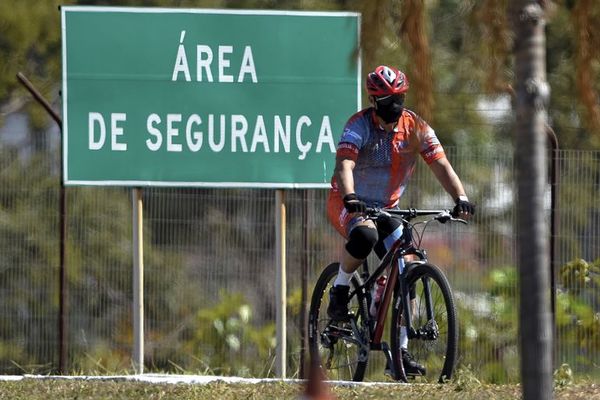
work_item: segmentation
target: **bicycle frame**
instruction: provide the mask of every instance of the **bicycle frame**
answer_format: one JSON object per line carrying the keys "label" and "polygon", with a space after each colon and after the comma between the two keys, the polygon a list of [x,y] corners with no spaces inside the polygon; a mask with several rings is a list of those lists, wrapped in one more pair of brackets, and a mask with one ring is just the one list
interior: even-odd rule
{"label": "bicycle frame", "polygon": [[[382,350],[391,361],[390,350],[388,344],[382,341],[383,333],[387,316],[395,287],[398,286],[402,300],[402,314],[404,318],[409,339],[420,337],[420,333],[412,326],[411,317],[412,312],[411,308],[410,291],[405,278],[415,265],[420,264],[427,261],[426,253],[423,249],[418,249],[413,246],[412,227],[407,221],[403,220],[404,231],[402,236],[394,242],[372,274],[369,273],[367,263],[363,263],[364,273],[369,275],[357,290],[361,290],[366,296],[369,289],[375,284],[375,280],[384,273],[385,269],[390,269],[389,276],[375,317],[369,325],[371,336],[370,350]],[[426,303],[426,310],[428,321],[434,318],[429,282],[423,281]],[[412,257],[416,259],[406,261],[404,257]]]}

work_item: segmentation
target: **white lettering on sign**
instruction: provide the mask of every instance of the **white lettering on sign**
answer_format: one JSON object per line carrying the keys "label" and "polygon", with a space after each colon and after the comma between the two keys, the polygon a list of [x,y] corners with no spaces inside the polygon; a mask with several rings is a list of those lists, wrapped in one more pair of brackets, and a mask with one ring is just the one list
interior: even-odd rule
{"label": "white lettering on sign", "polygon": [[150,138],[146,140],[146,145],[149,150],[154,151],[158,151],[162,144],[162,135],[159,129],[154,126],[161,123],[161,118],[157,114],[153,113],[147,119],[147,131],[156,138],[156,142],[153,142]]}
{"label": "white lettering on sign", "polygon": [[[232,55],[236,55],[236,47],[229,45],[218,45],[216,49],[217,51],[217,59],[216,66],[212,65],[215,59],[213,48],[205,44],[196,44],[196,82],[214,82],[215,75],[218,83],[241,83],[249,79],[254,83],[258,82],[254,58],[251,46],[245,46],[240,64],[232,65]],[[190,82],[192,79],[187,53],[183,43],[187,32],[184,29],[180,34],[180,39],[175,62],[172,74],[172,81],[177,81],[181,75],[186,82]],[[215,68],[217,73],[213,74]],[[235,73],[237,70],[237,81]]]}
{"label": "white lettering on sign", "polygon": [[269,147],[268,138],[266,132],[266,128],[264,122],[263,116],[258,114],[251,145],[250,152],[256,152],[256,149],[259,143],[262,144],[264,152],[270,152]]}
{"label": "white lettering on sign", "polygon": [[248,152],[245,137],[248,128],[248,124],[246,118],[242,115],[231,115],[231,151],[236,153],[237,149],[236,142],[237,144],[238,140],[242,148],[242,152]]}
{"label": "white lettering on sign", "polygon": [[290,148],[291,127],[291,120],[290,116],[285,116],[285,127],[281,124],[281,119],[279,116],[275,116],[274,124],[275,128],[274,152],[278,153],[279,149],[280,141],[283,146],[283,151],[289,154]]}
{"label": "white lettering on sign", "polygon": [[328,116],[324,116],[322,122],[317,143],[316,150],[317,153],[321,153],[324,143],[329,145],[330,152],[334,153],[336,151],[329,118]]}
{"label": "white lettering on sign", "polygon": [[182,152],[182,145],[178,143],[174,143],[174,138],[179,135],[179,130],[172,125],[177,122],[181,122],[182,118],[181,114],[167,114],[167,151],[172,152]]}
{"label": "white lettering on sign", "polygon": [[305,116],[301,116],[296,126],[296,144],[301,153],[299,157],[300,161],[301,160],[305,159],[306,155],[312,146],[311,142],[302,143],[302,137],[301,139],[302,131],[302,125],[310,126],[312,123],[309,117]]}
{"label": "white lettering on sign", "polygon": [[219,152],[224,149],[225,143],[225,128],[226,130],[225,121],[225,115],[220,115],[219,122],[220,120],[220,130],[219,143],[215,142],[214,115],[210,114],[208,117],[209,141],[209,146],[213,152]]}
{"label": "white lettering on sign", "polygon": [[117,151],[127,151],[127,143],[121,143],[117,141],[118,137],[123,135],[123,128],[117,125],[118,122],[122,122],[126,121],[126,113],[111,113],[111,149]]}
{"label": "white lettering on sign", "polygon": [[[90,112],[88,115],[88,148],[91,150],[99,150],[103,148],[106,141],[106,123],[102,114],[97,112]],[[127,151],[127,144],[118,141],[119,137],[124,135],[123,127],[118,124],[126,121],[126,113],[110,113],[110,121],[111,151]],[[98,135],[96,135],[96,125],[99,129]]]}
{"label": "white lettering on sign", "polygon": [[[88,115],[88,148],[91,150],[98,150],[102,148],[104,144],[106,136],[106,128],[104,120],[101,114],[96,112],[90,112]],[[99,136],[96,141],[95,128],[97,122],[99,129]]]}
{"label": "white lettering on sign", "polygon": [[[162,119],[158,114],[154,113],[148,116],[146,125],[149,136],[145,142],[148,149],[152,151],[163,149],[163,142],[167,141],[164,149],[168,152],[181,152],[187,150],[197,152],[201,150],[206,136],[209,150],[216,153],[223,151],[228,141],[231,152],[254,153],[258,152],[270,153],[272,148],[275,153],[283,152],[289,153],[295,150],[299,151],[298,160],[304,160],[313,148],[317,154],[329,148],[330,153],[335,153],[335,144],[330,123],[330,118],[326,115],[322,117],[315,146],[308,138],[317,136],[314,128],[311,132],[312,119],[305,115],[300,116],[294,126],[291,116],[287,115],[283,116],[275,115],[271,125],[266,122],[264,116],[258,115],[255,120],[249,120],[246,116],[238,114],[228,115],[221,115],[208,114],[204,120],[199,114],[192,114],[186,118],[181,114],[166,114],[166,124],[161,127]],[[185,140],[179,138],[180,133],[185,130]],[[292,141],[292,132],[294,132],[296,140]],[[96,120],[90,119],[90,127]],[[292,143],[296,144],[296,149],[292,149]],[[167,136],[165,141],[163,135]]]}
{"label": "white lettering on sign", "polygon": [[183,39],[184,41],[186,31],[181,31],[180,38],[180,43],[179,45],[172,77],[172,81],[176,81],[177,77],[180,72],[184,73],[184,77],[187,82],[191,80],[185,48],[183,45]]}
{"label": "white lettering on sign", "polygon": [[250,74],[253,83],[258,83],[256,72],[256,70],[253,57],[252,50],[250,46],[245,46],[244,52],[241,65],[240,70],[238,77],[238,82],[243,82],[244,78],[246,74]]}
{"label": "white lettering on sign", "polygon": [[233,75],[225,75],[225,69],[230,67],[230,59],[225,57],[226,54],[230,54],[234,51],[232,46],[218,46],[218,67],[219,75],[218,73],[219,82],[233,82]]}
{"label": "white lettering on sign", "polygon": [[202,146],[202,131],[192,131],[192,124],[199,126],[202,122],[201,118],[196,114],[192,114],[188,119],[186,126],[186,142],[189,148],[192,152],[196,152],[200,150]]}
{"label": "white lettering on sign", "polygon": [[211,64],[213,59],[212,51],[209,46],[203,45],[197,45],[197,71],[196,80],[201,83],[204,70],[205,75],[206,74],[208,82],[212,82],[213,80],[212,73],[210,69]]}

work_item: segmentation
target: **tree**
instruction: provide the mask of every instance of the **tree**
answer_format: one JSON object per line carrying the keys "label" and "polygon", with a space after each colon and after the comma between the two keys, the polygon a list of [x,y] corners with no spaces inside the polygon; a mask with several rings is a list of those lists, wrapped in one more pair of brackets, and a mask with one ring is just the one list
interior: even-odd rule
{"label": "tree", "polygon": [[547,183],[546,142],[546,105],[549,93],[545,70],[545,20],[544,9],[535,1],[523,1],[515,0],[512,5],[512,15],[515,32],[515,81],[517,130],[516,153],[517,187],[517,248],[520,285],[520,305],[519,314],[522,390],[524,399],[552,399],[552,335],[548,295],[550,279],[547,266],[549,262],[548,251],[549,246],[548,229],[544,214],[543,197]]}

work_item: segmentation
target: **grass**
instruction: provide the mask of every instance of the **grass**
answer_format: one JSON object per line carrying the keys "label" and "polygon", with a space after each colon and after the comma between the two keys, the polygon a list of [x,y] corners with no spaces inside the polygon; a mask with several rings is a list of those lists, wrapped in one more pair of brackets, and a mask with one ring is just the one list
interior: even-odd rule
{"label": "grass", "polygon": [[[203,399],[215,400],[254,399],[258,400],[279,399],[298,399],[304,390],[304,385],[296,383],[275,382],[252,384],[215,382],[208,384],[152,384],[141,382],[110,380],[26,379],[19,381],[0,381],[0,399],[22,400],[79,399]],[[364,386],[335,386],[328,388],[338,400],[379,399],[454,399],[458,400],[501,399],[511,400],[521,398],[520,386],[516,385],[493,385],[477,383],[463,386],[452,384],[439,385],[427,384]],[[588,383],[582,383],[559,387],[555,391],[555,399],[600,399],[600,384]]]}

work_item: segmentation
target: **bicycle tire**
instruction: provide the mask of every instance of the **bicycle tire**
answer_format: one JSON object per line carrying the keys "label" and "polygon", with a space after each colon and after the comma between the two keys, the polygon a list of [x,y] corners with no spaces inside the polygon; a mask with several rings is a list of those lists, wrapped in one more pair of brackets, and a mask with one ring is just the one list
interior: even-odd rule
{"label": "bicycle tire", "polygon": [[[329,380],[363,381],[369,358],[369,350],[370,339],[368,325],[368,311],[366,299],[362,291],[357,291],[349,303],[349,309],[353,314],[351,322],[341,323],[333,323],[327,315],[327,307],[329,303],[329,291],[339,270],[339,263],[333,263],[326,267],[317,280],[312,294],[308,322],[309,349],[312,363],[318,358],[318,363]],[[351,328],[353,320],[359,329],[360,341],[367,346],[358,346],[353,340],[357,339]],[[354,291],[360,286],[360,278],[355,275],[351,282]]]}
{"label": "bicycle tire", "polygon": [[[421,263],[408,270],[406,281],[414,295],[415,303],[411,306],[412,314],[411,322],[413,327],[431,333],[419,338],[413,338],[409,340],[408,349],[417,362],[425,366],[426,374],[422,378],[426,381],[432,381],[436,378],[438,383],[443,383],[451,379],[456,362],[458,341],[458,327],[457,314],[450,285],[444,274],[437,266],[427,263]],[[401,362],[400,336],[402,309],[402,302],[400,298],[400,290],[395,290],[394,308],[392,313],[391,340],[391,347],[394,364],[397,372]],[[433,312],[435,324],[429,323],[426,312],[424,286],[424,279],[429,279],[430,285]],[[437,329],[438,334],[437,338],[433,340],[433,333]]]}

